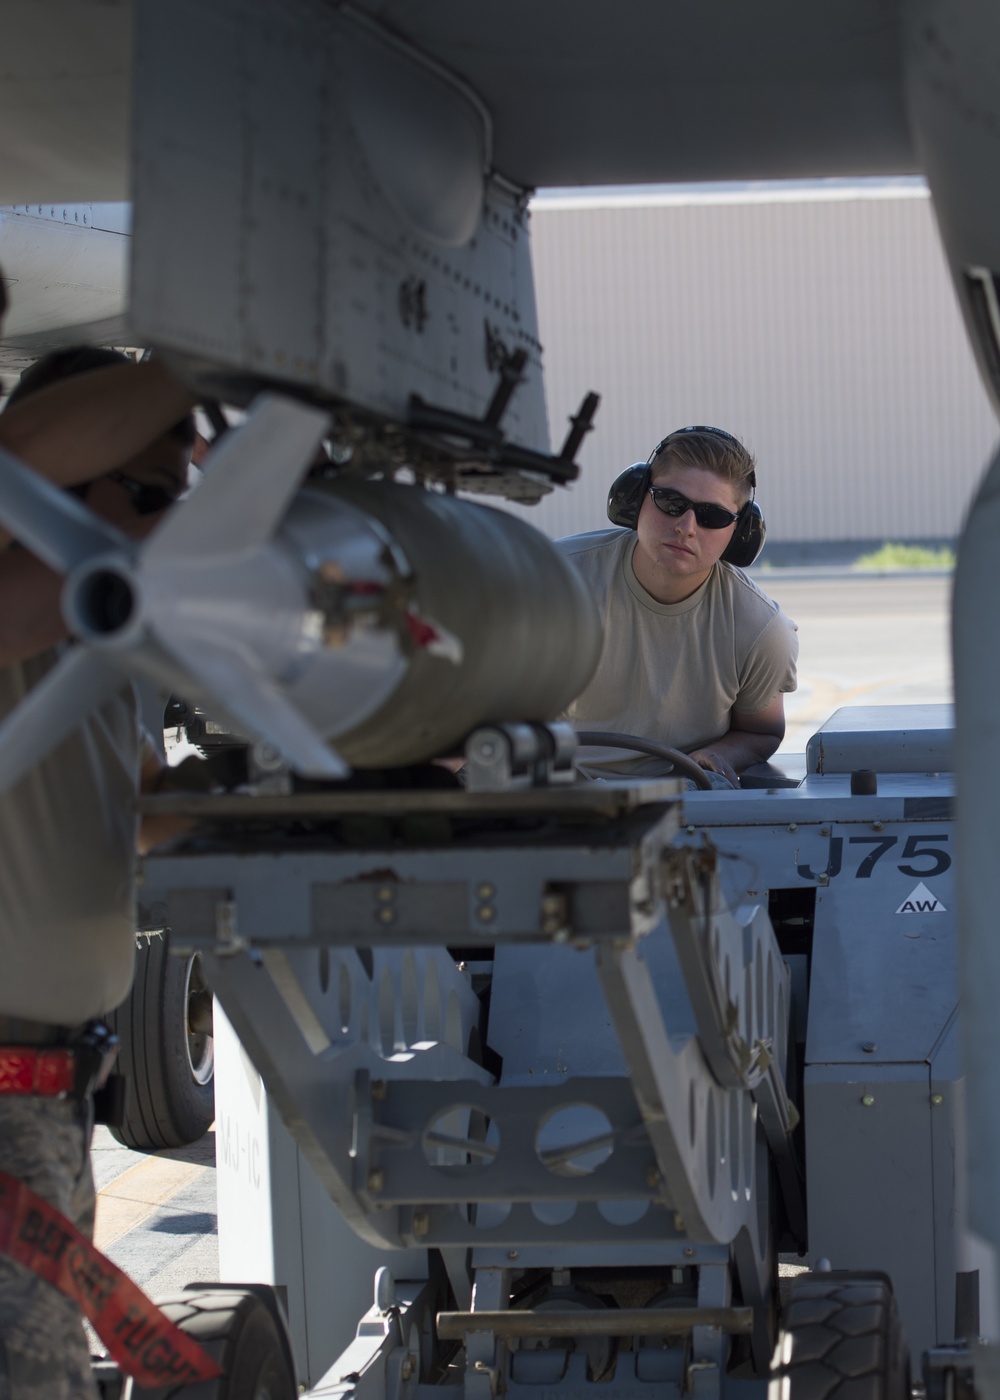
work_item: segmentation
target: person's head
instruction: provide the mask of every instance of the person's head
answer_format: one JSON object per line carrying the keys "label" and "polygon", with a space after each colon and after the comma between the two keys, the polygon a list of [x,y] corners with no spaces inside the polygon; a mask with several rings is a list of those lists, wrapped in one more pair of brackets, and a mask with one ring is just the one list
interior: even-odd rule
{"label": "person's head", "polygon": [[754,458],[738,439],[724,430],[702,426],[678,429],[657,443],[646,463],[637,463],[618,475],[609,492],[607,511],[611,523],[638,531],[638,540],[632,563],[651,593],[654,574],[661,577],[663,602],[681,586],[681,575],[691,579],[705,578],[718,560],[744,568],[758,557],[766,535],[763,517],[752,497],[756,483]]}
{"label": "person's head", "polygon": [[632,558],[633,567],[642,585],[661,602],[680,601],[701,584],[719,561],[746,568],[759,554],[765,535],[763,518],[752,497],[755,484],[755,459],[737,439],[724,430],[700,426],[676,430],[658,443],[646,463],[635,464],[620,474],[611,487],[607,508],[611,522],[636,531],[637,539]]}
{"label": "person's head", "polygon": [[720,429],[708,427],[692,427],[678,430],[670,434],[657,445],[649,459],[651,485],[659,484],[675,467],[692,468],[709,472],[727,482],[733,487],[736,509],[740,509],[751,498],[756,482],[754,457],[736,437]]}
{"label": "person's head", "polygon": [[55,383],[81,373],[114,365],[131,363],[127,355],[111,349],[82,345],[51,352],[37,360],[26,369],[10,393],[8,404],[12,405],[32,394]]}
{"label": "person's head", "polygon": [[[99,492],[107,493],[107,482],[126,494],[131,510],[139,514],[150,514],[168,507],[186,487],[188,467],[196,435],[194,416],[188,414],[133,457],[100,479]],[[113,349],[83,345],[52,352],[32,364],[22,375],[9,397],[8,407],[49,386],[77,375],[117,365],[131,366],[135,363],[126,355]],[[87,499],[95,482],[73,489]],[[114,502],[110,502],[110,511],[114,514]]]}

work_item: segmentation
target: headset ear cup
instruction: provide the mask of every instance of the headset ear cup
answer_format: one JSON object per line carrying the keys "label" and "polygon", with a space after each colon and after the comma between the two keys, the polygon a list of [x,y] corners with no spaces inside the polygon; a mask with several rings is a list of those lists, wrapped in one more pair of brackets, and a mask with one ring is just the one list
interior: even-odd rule
{"label": "headset ear cup", "polygon": [[639,463],[629,467],[616,478],[610,489],[607,505],[608,518],[613,524],[635,530],[642,503],[648,489],[650,470],[648,463]]}
{"label": "headset ear cup", "polygon": [[742,509],[730,542],[721,557],[723,561],[740,568],[746,568],[758,558],[763,548],[766,537],[766,525],[760,508],[755,501],[751,499]]}

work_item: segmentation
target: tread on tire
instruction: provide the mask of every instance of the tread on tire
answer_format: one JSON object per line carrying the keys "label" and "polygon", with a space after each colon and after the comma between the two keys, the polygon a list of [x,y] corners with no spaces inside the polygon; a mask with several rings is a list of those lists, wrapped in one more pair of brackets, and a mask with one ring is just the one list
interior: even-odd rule
{"label": "tread on tire", "polygon": [[298,1391],[287,1334],[263,1296],[265,1286],[211,1285],[192,1285],[181,1293],[159,1300],[158,1306],[180,1329],[198,1341],[225,1373],[214,1381],[150,1388],[127,1382],[123,1400],[182,1400],[186,1395],[199,1400],[298,1400]]}
{"label": "tread on tire", "polygon": [[199,993],[201,960],[170,955],[168,933],[138,940],[133,989],[124,1003],[107,1020],[122,1041],[117,1066],[127,1082],[124,1122],[110,1129],[115,1138],[129,1148],[148,1152],[189,1145],[202,1137],[214,1119],[214,1083],[211,1036],[192,1034],[189,1023],[189,1002],[192,992]]}
{"label": "tread on tire", "polygon": [[771,1375],[768,1400],[910,1400],[909,1356],[889,1278],[884,1274],[844,1272],[802,1275],[794,1281],[790,1300],[783,1314]]}

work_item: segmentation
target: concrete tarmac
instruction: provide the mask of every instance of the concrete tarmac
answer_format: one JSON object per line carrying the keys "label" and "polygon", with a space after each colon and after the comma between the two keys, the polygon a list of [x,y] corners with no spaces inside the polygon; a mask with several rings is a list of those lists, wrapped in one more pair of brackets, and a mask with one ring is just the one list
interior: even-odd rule
{"label": "concrete tarmac", "polygon": [[[787,698],[788,728],[782,751],[801,754],[810,735],[840,706],[854,703],[881,704],[942,703],[952,699],[949,647],[950,576],[942,574],[871,575],[809,571],[776,570],[756,572],[756,580],[800,626],[799,690]],[[105,1128],[96,1130],[93,1157],[98,1188],[97,1243],[153,1297],[163,1297],[188,1282],[217,1280],[219,1274],[215,1208],[214,1131],[192,1147],[148,1156],[118,1146]]]}
{"label": "concrete tarmac", "polygon": [[876,574],[824,574],[775,570],[755,574],[755,580],[799,626],[799,690],[786,698],[787,729],[781,752],[803,753],[808,739],[835,710],[844,705],[947,703],[952,700],[950,649],[951,574],[936,573]]}
{"label": "concrete tarmac", "polygon": [[92,1160],[98,1196],[94,1243],[152,1297],[161,1299],[193,1282],[214,1282],[219,1277],[216,1225],[215,1136],[213,1129],[192,1146],[150,1154],[131,1151],[116,1142],[107,1128],[98,1127],[93,1135]]}

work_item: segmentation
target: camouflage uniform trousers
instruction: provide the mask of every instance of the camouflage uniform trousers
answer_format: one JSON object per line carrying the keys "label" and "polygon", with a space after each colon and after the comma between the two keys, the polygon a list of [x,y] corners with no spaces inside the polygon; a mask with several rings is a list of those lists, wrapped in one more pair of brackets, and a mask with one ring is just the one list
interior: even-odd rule
{"label": "camouflage uniform trousers", "polygon": [[[98,1400],[98,1391],[91,1375],[89,1346],[77,1305],[25,1267],[0,1254],[0,1400]],[[93,1233],[95,1198],[90,1161],[91,1105],[70,1099],[4,1097],[0,1099],[0,1170],[20,1180],[53,1205],[90,1239]]]}

